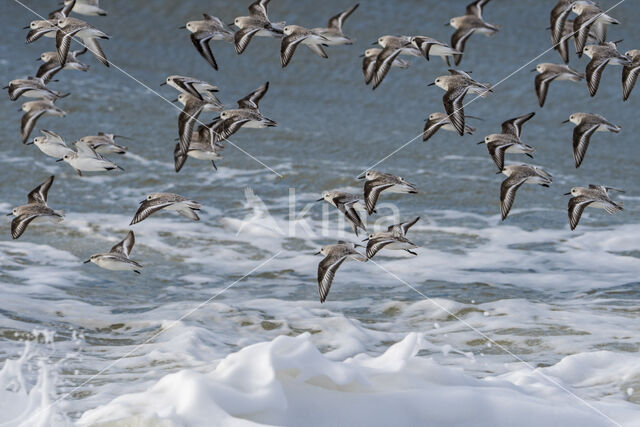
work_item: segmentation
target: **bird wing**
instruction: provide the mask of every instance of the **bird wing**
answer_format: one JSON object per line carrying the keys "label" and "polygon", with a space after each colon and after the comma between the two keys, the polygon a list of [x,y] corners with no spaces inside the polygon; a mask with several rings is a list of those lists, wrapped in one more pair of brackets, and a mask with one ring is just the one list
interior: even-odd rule
{"label": "bird wing", "polygon": [[549,83],[555,79],[559,76],[558,74],[549,72],[545,72],[537,75],[534,82],[536,92],[539,102],[539,104],[542,108],[546,99],[549,86]]}
{"label": "bird wing", "polygon": [[579,57],[581,57],[592,25],[595,20],[593,15],[588,13],[582,13],[576,17],[573,24],[574,36],[574,40],[576,51]]}
{"label": "bird wing", "polygon": [[22,116],[21,123],[21,133],[22,141],[24,144],[28,140],[29,136],[33,129],[37,121],[40,117],[46,113],[46,110],[42,109],[36,110],[31,110],[26,113]]}
{"label": "bird wing", "polygon": [[373,213],[378,199],[381,192],[393,186],[393,183],[384,183],[378,180],[371,180],[365,182],[364,187],[364,194],[365,202],[368,214]]}
{"label": "bird wing", "polygon": [[347,258],[345,254],[344,256],[327,256],[318,264],[318,273],[317,277],[319,294],[321,303],[323,303],[326,299],[330,290],[335,274],[338,269]]}
{"label": "bird wing", "polygon": [[141,204],[130,224],[133,225],[142,221],[154,213],[170,205],[174,202],[161,199],[155,199],[149,200],[145,199]]}
{"label": "bird wing", "polygon": [[18,216],[13,219],[11,225],[11,234],[13,239],[17,239],[23,234],[30,222],[40,215],[27,213]]}
{"label": "bird wing", "polygon": [[577,168],[580,166],[583,160],[590,142],[590,138],[600,125],[597,123],[582,123],[574,128],[573,137],[573,150],[575,163]]}
{"label": "bird wing", "polygon": [[190,98],[186,103],[178,118],[178,123],[180,150],[180,154],[186,154],[188,150],[193,133],[194,126],[204,106],[204,102]]}
{"label": "bird wing", "polygon": [[463,105],[463,100],[468,91],[469,87],[467,86],[461,86],[447,91],[443,97],[443,102],[445,111],[455,128],[461,136],[464,135],[465,127],[465,119]]}
{"label": "bird wing", "polygon": [[602,74],[606,66],[609,62],[611,58],[602,58],[600,59],[593,59],[587,64],[586,71],[586,78],[589,91],[592,98],[597,92]]}
{"label": "bird wing", "polygon": [[623,67],[622,77],[623,95],[623,100],[626,101],[629,97],[635,85],[637,80],[640,73],[640,65],[636,65]]}
{"label": "bird wing", "polygon": [[369,57],[364,56],[362,69],[365,81],[365,84],[369,84],[373,78],[375,67],[377,56],[378,55]]}
{"label": "bird wing", "polygon": [[181,144],[177,143],[174,149],[174,162],[175,172],[179,172],[184,165],[188,157],[187,154],[184,154],[180,152],[180,145]]}
{"label": "bird wing", "polygon": [[235,48],[237,53],[240,54],[245,50],[252,38],[257,32],[262,29],[259,27],[246,27],[248,28],[241,29],[235,32],[234,36]]}
{"label": "bird wing", "polygon": [[466,9],[466,14],[469,15],[473,15],[481,19],[482,19],[482,8],[491,0],[477,0],[467,6]]}
{"label": "bird wing", "polygon": [[310,34],[295,33],[290,35],[283,38],[281,44],[281,63],[282,67],[286,67],[290,61],[298,45],[307,38],[308,38]]}
{"label": "bird wing", "polygon": [[595,200],[586,196],[578,196],[570,199],[568,203],[568,214],[571,230],[575,230],[580,220],[582,214],[585,208],[589,205],[595,201]]}
{"label": "bird wing", "polygon": [[258,109],[258,105],[260,101],[264,96],[267,92],[269,88],[269,83],[268,81],[248,95],[241,99],[237,102],[240,108]]}
{"label": "bird wing", "polygon": [[250,16],[262,19],[268,21],[267,10],[267,6],[270,0],[257,0],[248,7],[249,13],[250,11]]}
{"label": "bird wing", "polygon": [[503,134],[510,134],[520,138],[522,131],[522,125],[535,116],[535,112],[531,112],[531,113],[521,116],[510,119],[502,123],[501,129]]}
{"label": "bird wing", "polygon": [[83,142],[77,141],[73,143],[79,155],[85,157],[90,157],[100,159],[102,159],[102,156],[96,152],[94,148],[90,142]]}
{"label": "bird wing", "polygon": [[493,141],[489,143],[488,142],[487,147],[488,151],[494,162],[501,172],[504,167],[504,158],[506,149],[514,145],[514,142],[495,142]]}
{"label": "bird wing", "polygon": [[423,141],[426,141],[436,133],[440,128],[446,124],[442,119],[437,119],[435,120],[427,120],[423,132]]}
{"label": "bird wing", "polygon": [[90,38],[85,41],[87,47],[90,52],[105,66],[109,67],[109,62],[106,57],[106,56],[96,38]]}
{"label": "bird wing", "polygon": [[366,255],[368,259],[372,258],[382,249],[389,244],[394,242],[397,240],[390,236],[380,237],[368,240],[366,250]]}
{"label": "bird wing", "polygon": [[196,31],[190,35],[191,40],[196,49],[201,56],[216,70],[218,70],[218,66],[212,52],[210,47],[209,42],[213,36],[210,32],[204,31]]}
{"label": "bird wing", "polygon": [[251,120],[246,118],[242,119],[237,119],[232,117],[222,121],[218,124],[212,129],[214,133],[216,142],[220,141],[225,140],[235,133],[245,124]]}
{"label": "bird wing", "polygon": [[[466,42],[468,38],[472,35],[475,30],[473,27],[461,27],[460,29],[456,30],[453,34],[451,38],[451,47],[459,52],[464,52]],[[453,56],[455,65],[459,64],[462,58],[462,54],[456,54]]]}
{"label": "bird wing", "polygon": [[385,77],[389,71],[394,61],[401,52],[403,50],[389,47],[383,49],[377,56],[374,70],[373,81],[373,89],[377,88]]}
{"label": "bird wing", "polygon": [[517,176],[511,176],[504,180],[501,185],[501,208],[502,220],[505,220],[514,202],[516,193],[519,187],[526,181],[527,177]]}
{"label": "bird wing", "polygon": [[128,258],[135,243],[135,239],[134,234],[132,230],[130,230],[125,238],[117,244],[110,249],[110,253],[121,254]]}
{"label": "bird wing", "polygon": [[332,28],[342,32],[342,26],[347,18],[359,7],[359,2],[350,8],[336,15],[329,19],[328,24],[328,28]]}
{"label": "bird wing", "polygon": [[45,63],[40,66],[35,77],[42,78],[45,83],[48,83],[54,75],[58,73],[63,68],[57,60],[53,60]]}
{"label": "bird wing", "polygon": [[42,204],[46,205],[47,201],[48,192],[55,178],[54,176],[51,176],[41,184],[37,187],[32,190],[28,195],[28,203],[30,204],[35,203]]}
{"label": "bird wing", "polygon": [[71,42],[74,35],[80,31],[83,27],[73,27],[67,30],[59,28],[56,34],[56,51],[57,49],[59,63],[63,66],[65,65]]}

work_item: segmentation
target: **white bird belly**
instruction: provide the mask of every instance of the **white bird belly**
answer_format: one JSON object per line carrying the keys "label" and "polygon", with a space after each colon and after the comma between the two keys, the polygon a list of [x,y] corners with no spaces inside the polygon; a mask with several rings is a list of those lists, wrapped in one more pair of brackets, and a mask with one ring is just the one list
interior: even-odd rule
{"label": "white bird belly", "polygon": [[94,263],[103,268],[108,270],[121,271],[131,271],[140,268],[132,263],[128,262],[121,261],[113,258],[105,257],[101,257],[94,261]]}
{"label": "white bird belly", "polygon": [[70,154],[74,152],[70,148],[57,145],[51,145],[46,144],[42,145],[37,145],[40,150],[45,154],[49,156],[54,158],[59,159],[63,158],[66,154]]}
{"label": "white bird belly", "polygon": [[100,159],[93,158],[87,157],[79,157],[81,158],[72,159],[69,163],[76,169],[83,171],[93,172],[102,171],[117,167],[112,162]]}
{"label": "white bird belly", "polygon": [[223,158],[218,153],[211,151],[207,151],[191,150],[186,154],[190,157],[201,160],[217,160]]}

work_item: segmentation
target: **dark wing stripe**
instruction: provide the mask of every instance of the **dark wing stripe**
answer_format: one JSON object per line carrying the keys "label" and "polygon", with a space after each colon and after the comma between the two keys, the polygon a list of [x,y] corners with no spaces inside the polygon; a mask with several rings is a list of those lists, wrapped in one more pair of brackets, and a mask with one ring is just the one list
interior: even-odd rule
{"label": "dark wing stripe", "polygon": [[367,244],[366,250],[366,254],[367,258],[371,259],[382,249],[389,244],[394,242],[395,240],[391,238],[378,238],[374,239],[370,239]]}
{"label": "dark wing stripe", "polygon": [[283,38],[281,44],[281,63],[282,67],[286,67],[290,61],[297,47],[301,42],[307,38],[305,35],[293,34]]}
{"label": "dark wing stripe", "polygon": [[375,56],[373,57],[365,57],[363,60],[363,72],[365,83],[366,84],[368,85],[371,81],[373,77],[375,68],[375,65],[377,57]]}
{"label": "dark wing stripe", "polygon": [[201,112],[204,105],[202,102],[190,102],[188,101],[179,116],[178,121],[180,144],[180,154],[186,154],[188,150],[193,133],[194,126]]}
{"label": "dark wing stripe", "polygon": [[442,120],[428,120],[425,125],[423,133],[423,141],[426,141],[438,131],[445,123],[442,122]]}
{"label": "dark wing stripe", "polygon": [[35,77],[42,78],[45,84],[49,82],[52,77],[56,74],[63,68],[58,61],[54,60],[45,63],[40,66]]}
{"label": "dark wing stripe", "polygon": [[142,221],[154,213],[172,204],[171,202],[167,202],[155,200],[145,200],[139,208],[130,224],[133,225]]}
{"label": "dark wing stripe", "polygon": [[501,129],[503,134],[509,134],[514,135],[519,138],[522,132],[522,126],[530,119],[535,116],[535,111],[526,115],[520,116],[506,121],[502,124]]}
{"label": "dark wing stripe", "polygon": [[590,139],[593,134],[597,129],[599,125],[597,124],[593,124],[585,123],[575,127],[573,135],[573,144],[574,158],[577,169],[580,166],[583,160],[589,145]]}
{"label": "dark wing stripe", "polygon": [[28,204],[35,203],[46,204],[47,200],[48,192],[56,176],[51,176],[45,181],[37,187],[32,190],[28,195]]}
{"label": "dark wing stripe", "polygon": [[88,40],[87,39],[86,44],[88,48],[95,57],[105,66],[109,67],[109,63],[106,56],[96,38],[92,38]]}
{"label": "dark wing stripe", "polygon": [[538,98],[540,107],[543,107],[546,99],[549,86],[549,83],[558,77],[558,74],[546,73],[542,73],[537,75],[534,82],[535,86],[536,93]]}
{"label": "dark wing stripe", "polygon": [[181,154],[180,151],[180,145],[179,143],[175,145],[174,154],[174,160],[175,172],[179,172],[185,163],[188,157],[186,154]]}
{"label": "dark wing stripe", "polygon": [[34,220],[39,215],[27,214],[23,214],[16,217],[12,220],[11,227],[11,233],[13,239],[17,239],[23,234],[30,222]]}
{"label": "dark wing stripe", "polygon": [[329,292],[337,270],[347,258],[345,255],[339,258],[328,256],[319,263],[318,270],[318,274],[317,278],[319,295],[321,303],[325,301]]}
{"label": "dark wing stripe", "polygon": [[32,110],[26,113],[22,116],[21,123],[21,132],[22,142],[25,144],[28,139],[30,134],[35,126],[36,123],[39,118],[46,113],[46,110],[38,110],[36,111]]}
{"label": "dark wing stripe", "polygon": [[261,28],[248,28],[242,29],[236,32],[234,37],[236,52],[241,55],[248,45],[252,38]]}
{"label": "dark wing stripe", "polygon": [[[451,47],[456,50],[460,52],[464,52],[466,42],[469,37],[473,34],[474,30],[473,28],[469,28],[465,29],[461,28],[454,33],[451,38]],[[453,56],[455,65],[459,64],[463,55],[457,54]]]}
{"label": "dark wing stripe", "polygon": [[487,146],[489,152],[494,162],[500,171],[502,171],[504,167],[504,158],[506,149],[515,144],[511,143],[501,144],[499,143],[488,143]]}
{"label": "dark wing stripe", "polygon": [[568,205],[568,214],[570,226],[571,230],[575,230],[579,222],[583,212],[586,207],[595,201],[585,196],[578,196],[570,199]]}
{"label": "dark wing stripe", "polygon": [[401,50],[397,49],[385,49],[376,57],[375,71],[373,77],[373,89],[377,88],[385,77],[389,71],[394,61],[401,52]]}
{"label": "dark wing stripe", "polygon": [[501,212],[503,222],[507,217],[513,204],[517,190],[526,180],[526,178],[520,177],[509,177],[504,180],[501,186]]}
{"label": "dark wing stripe", "polygon": [[451,122],[460,135],[464,135],[465,125],[465,121],[463,105],[463,100],[469,88],[467,87],[459,87],[446,92],[443,98],[443,102],[445,110]]}
{"label": "dark wing stripe", "polygon": [[210,47],[209,42],[213,35],[209,32],[201,31],[197,31],[199,32],[192,33],[190,37],[192,42],[196,49],[203,58],[216,70],[218,70],[218,66],[216,62]]}
{"label": "dark wing stripe", "polygon": [[395,184],[381,184],[375,180],[366,181],[364,187],[364,196],[367,210],[368,214],[373,213],[378,199],[381,192],[393,186]]}
{"label": "dark wing stripe", "polygon": [[591,96],[593,97],[597,92],[600,82],[602,74],[607,64],[609,63],[610,59],[608,58],[606,59],[601,59],[597,60],[595,59],[589,62],[586,68],[587,85]]}
{"label": "dark wing stripe", "polygon": [[75,30],[67,32],[61,29],[56,32],[56,46],[58,55],[58,59],[59,63],[63,66],[65,65],[67,56],[69,51],[70,45],[73,35],[79,31],[80,29]]}
{"label": "dark wing stripe", "polygon": [[631,67],[625,66],[623,69],[622,79],[623,89],[623,100],[626,101],[629,97],[637,81],[638,77],[640,73],[640,67],[636,65]]}

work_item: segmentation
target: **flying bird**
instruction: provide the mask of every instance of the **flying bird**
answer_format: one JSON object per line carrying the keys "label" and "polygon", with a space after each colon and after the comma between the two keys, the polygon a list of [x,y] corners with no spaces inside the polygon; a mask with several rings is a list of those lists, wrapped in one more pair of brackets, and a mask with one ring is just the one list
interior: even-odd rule
{"label": "flying bird", "polygon": [[592,60],[587,64],[586,71],[586,80],[590,95],[593,97],[597,92],[602,74],[605,68],[608,64],[613,65],[631,66],[632,62],[628,57],[619,53],[614,42],[609,42],[598,45],[589,45],[583,48],[583,52]]}
{"label": "flying bird", "polygon": [[130,224],[131,225],[137,224],[147,218],[151,215],[161,210],[175,211],[182,216],[195,221],[199,221],[199,217],[196,212],[201,209],[201,205],[195,201],[174,193],[152,193],[147,196],[146,199],[140,202],[140,206]]}
{"label": "flying bird", "polygon": [[575,113],[562,123],[573,122],[576,126],[573,133],[573,151],[576,168],[580,166],[583,160],[589,145],[591,137],[595,132],[607,132],[620,133],[621,127],[611,123],[601,115],[586,113]]}
{"label": "flying bird", "polygon": [[535,77],[534,84],[540,107],[543,107],[545,103],[550,83],[555,80],[567,80],[577,82],[583,79],[584,75],[564,64],[540,63],[531,71],[533,72],[537,71],[539,74]]}
{"label": "flying bird", "polygon": [[30,223],[35,220],[40,221],[48,221],[58,223],[64,218],[64,211],[55,211],[47,206],[47,200],[48,192],[55,178],[54,176],[51,176],[28,194],[28,204],[14,208],[7,216],[15,216],[11,224],[11,233],[13,239],[18,239],[24,232]]}
{"label": "flying bird", "polygon": [[249,16],[237,17],[234,21],[235,26],[240,29],[234,35],[235,48],[238,54],[242,54],[254,36],[278,38],[283,37],[283,32],[284,22],[272,23],[267,16],[267,6],[270,0],[257,0],[249,6]]}
{"label": "flying bird", "polygon": [[568,212],[570,227],[572,231],[577,227],[583,212],[586,207],[590,206],[594,208],[604,209],[608,214],[613,214],[624,209],[622,203],[614,202],[610,197],[608,192],[611,190],[624,193],[624,191],[609,187],[592,185],[587,188],[581,187],[573,187],[570,192],[564,194],[573,196],[568,203]]}
{"label": "flying bird", "polygon": [[623,100],[627,101],[635,85],[638,78],[638,74],[640,73],[640,50],[629,50],[625,55],[633,62],[629,65],[625,65],[623,69],[622,77],[623,95]]}
{"label": "flying bird", "polygon": [[467,6],[465,15],[452,18],[447,24],[456,29],[451,38],[450,46],[461,54],[454,54],[454,64],[457,66],[461,62],[466,42],[471,35],[475,33],[483,34],[489,38],[499,31],[499,27],[495,25],[487,23],[482,16],[482,8],[491,0],[477,0]]}
{"label": "flying bird", "polygon": [[329,292],[336,273],[338,269],[345,260],[356,260],[362,262],[366,262],[367,258],[354,249],[359,245],[342,241],[338,241],[338,243],[333,245],[324,246],[316,255],[321,254],[326,257],[319,263],[317,277],[319,294],[321,303],[325,302]]}
{"label": "flying bird", "polygon": [[411,250],[419,247],[405,237],[408,231],[421,217],[417,217],[410,221],[389,226],[385,232],[379,232],[370,234],[364,241],[367,241],[366,254],[367,258],[370,259],[374,257],[381,249],[398,250],[402,250],[414,255],[418,255]]}
{"label": "flying bird", "polygon": [[218,18],[209,14],[203,13],[204,19],[199,21],[188,21],[185,26],[179,28],[185,28],[191,32],[190,38],[197,51],[215,70],[218,70],[218,66],[210,46],[210,41],[215,40],[219,40],[231,43],[234,42],[234,32],[226,27],[222,21]]}
{"label": "flying bird", "polygon": [[109,253],[101,253],[92,255],[88,260],[84,261],[84,263],[93,263],[104,269],[116,271],[132,271],[138,274],[141,274],[142,265],[135,261],[130,259],[129,257],[135,243],[135,237],[133,231],[130,230],[125,238],[110,249]]}
{"label": "flying bird", "polygon": [[514,202],[517,190],[524,184],[536,184],[547,188],[552,182],[552,176],[546,170],[530,165],[525,164],[521,165],[509,165],[504,167],[502,171],[497,173],[502,173],[508,177],[502,182],[500,195],[502,220],[506,219]]}
{"label": "flying bird", "polygon": [[369,170],[358,178],[365,179],[364,190],[364,197],[368,215],[375,213],[375,206],[380,195],[384,190],[391,193],[414,194],[418,192],[415,185],[405,180],[404,178],[387,173],[379,172],[375,170]]}
{"label": "flying bird", "polygon": [[362,201],[361,197],[350,193],[335,190],[333,191],[327,191],[322,193],[322,197],[316,201],[318,202],[325,201],[338,209],[346,218],[352,227],[352,228],[357,237],[359,228],[366,231],[366,228],[356,210],[366,211],[366,208]]}
{"label": "flying bird", "polygon": [[328,24],[326,28],[314,28],[312,31],[326,38],[325,45],[348,45],[353,44],[353,41],[343,33],[342,28],[344,22],[359,6],[359,4],[355,4],[354,6],[336,15],[329,19]]}

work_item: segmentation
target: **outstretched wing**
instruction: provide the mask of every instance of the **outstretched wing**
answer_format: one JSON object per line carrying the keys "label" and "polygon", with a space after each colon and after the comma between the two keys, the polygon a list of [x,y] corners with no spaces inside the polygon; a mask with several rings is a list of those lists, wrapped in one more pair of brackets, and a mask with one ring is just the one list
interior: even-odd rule
{"label": "outstretched wing", "polygon": [[134,234],[132,230],[130,230],[125,238],[120,242],[111,248],[110,253],[123,254],[127,259],[135,243],[135,239]]}
{"label": "outstretched wing", "polygon": [[511,176],[504,180],[501,186],[501,208],[502,220],[504,221],[507,217],[515,199],[516,193],[522,184],[526,181],[526,177]]}
{"label": "outstretched wing", "polygon": [[368,214],[370,214],[374,212],[377,201],[381,192],[393,186],[393,183],[382,183],[377,180],[371,180],[365,182],[364,187],[364,194],[365,202]]}
{"label": "outstretched wing", "polygon": [[623,96],[623,100],[626,101],[629,97],[635,85],[637,80],[640,73],[640,65],[634,65],[632,66],[625,66],[623,69],[622,76]]}
{"label": "outstretched wing", "polygon": [[296,33],[290,35],[283,38],[281,44],[281,64],[283,68],[287,66],[296,50],[297,46],[309,36],[308,34],[294,34]]}
{"label": "outstretched wing", "polygon": [[499,171],[502,171],[504,167],[504,158],[506,149],[510,147],[515,144],[512,142],[491,142],[487,144],[488,151],[494,162],[498,168]]}
{"label": "outstretched wing", "polygon": [[342,26],[347,18],[359,7],[359,2],[350,8],[334,16],[328,21],[328,28],[332,28],[342,32]]}
{"label": "outstretched wing", "polygon": [[245,97],[237,101],[240,108],[258,109],[258,105],[260,101],[264,96],[267,92],[269,88],[269,82],[267,82]]}
{"label": "outstretched wing", "polygon": [[130,224],[133,225],[142,221],[154,213],[172,204],[173,202],[162,199],[157,199],[147,200],[145,199],[141,204]]}
{"label": "outstretched wing", "polygon": [[212,52],[210,47],[209,42],[213,36],[210,32],[204,31],[196,31],[198,32],[191,33],[190,37],[193,44],[200,55],[216,70],[218,70],[218,66]]}
{"label": "outstretched wing", "polygon": [[48,192],[56,176],[51,176],[37,187],[32,190],[28,195],[28,203],[30,204],[35,203],[42,204],[46,205],[47,200]]}
{"label": "outstretched wing", "polygon": [[318,264],[318,273],[317,277],[320,302],[322,303],[326,300],[336,273],[338,269],[347,258],[346,256],[334,257],[336,256],[327,256]]}
{"label": "outstretched wing", "polygon": [[457,131],[463,137],[465,129],[465,119],[463,105],[463,100],[469,88],[461,86],[447,91],[443,97],[443,102],[445,111]]}
{"label": "outstretched wing", "polygon": [[590,61],[587,65],[586,70],[586,78],[589,91],[592,98],[597,92],[603,71],[610,60],[610,58],[606,58],[604,59],[594,59]]}
{"label": "outstretched wing", "polygon": [[576,169],[580,166],[583,160],[589,145],[591,137],[600,125],[596,123],[582,123],[574,128],[573,137],[573,150]]}
{"label": "outstretched wing", "polygon": [[12,220],[11,227],[11,233],[13,239],[17,239],[23,234],[30,222],[34,220],[39,215],[35,214],[23,214],[16,217]]}
{"label": "outstretched wing", "polygon": [[373,78],[373,89],[377,88],[381,83],[389,71],[393,64],[395,60],[401,52],[401,49],[389,48],[385,48],[377,55],[376,60]]}
{"label": "outstretched wing", "polygon": [[502,123],[501,129],[503,134],[510,134],[520,138],[522,131],[522,125],[535,116],[535,112],[531,112],[531,113],[521,116],[510,119]]}
{"label": "outstretched wing", "polygon": [[268,20],[267,11],[267,6],[270,0],[257,0],[248,7],[251,16],[265,20]]}
{"label": "outstretched wing", "polygon": [[[462,27],[455,31],[451,38],[451,47],[459,52],[464,52],[466,42],[475,30],[471,27]],[[462,57],[462,53],[453,55],[455,66],[460,64]]]}
{"label": "outstretched wing", "polygon": [[248,27],[243,29],[238,30],[234,35],[235,49],[238,54],[242,54],[255,34],[262,29],[259,27]]}
{"label": "outstretched wing", "polygon": [[571,230],[575,230],[580,220],[582,214],[585,208],[590,204],[594,202],[594,200],[588,197],[584,196],[578,196],[570,199],[568,203],[568,214],[570,226]]}
{"label": "outstretched wing", "polygon": [[535,86],[536,93],[538,98],[540,107],[543,107],[546,99],[549,86],[549,83],[558,77],[560,75],[553,73],[542,73],[537,75],[534,82]]}

